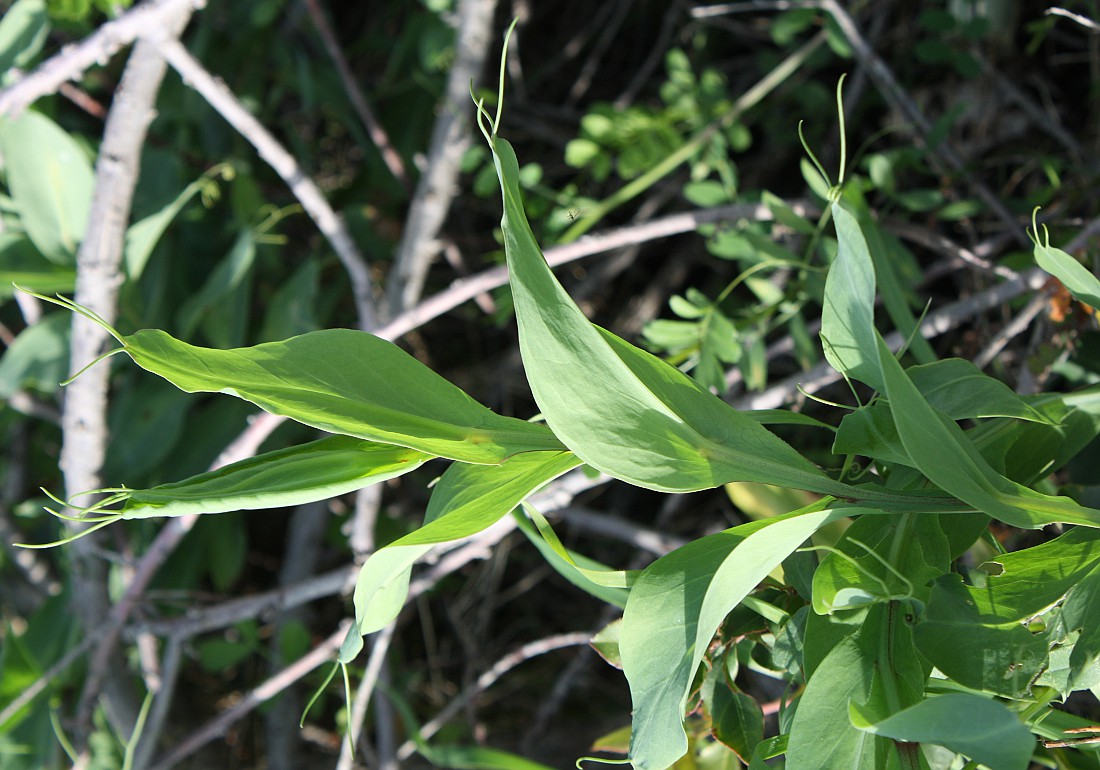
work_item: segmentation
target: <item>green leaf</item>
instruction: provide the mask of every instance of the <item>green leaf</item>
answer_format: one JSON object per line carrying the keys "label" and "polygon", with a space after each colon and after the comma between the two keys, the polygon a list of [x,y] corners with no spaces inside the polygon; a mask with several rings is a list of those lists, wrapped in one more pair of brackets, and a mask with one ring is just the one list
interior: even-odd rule
{"label": "green leaf", "polygon": [[872,734],[910,743],[931,743],[943,746],[993,770],[1026,770],[1035,747],[1035,741],[1026,725],[1004,705],[992,699],[965,693],[951,693],[930,698],[875,723],[860,711],[854,704],[850,704],[850,720],[858,728]]}
{"label": "green leaf", "polygon": [[131,225],[126,231],[124,251],[124,262],[127,274],[131,281],[137,281],[141,276],[156,246],[168,227],[188,202],[208,184],[209,180],[205,176],[188,185],[175,199],[158,211]]}
{"label": "green leaf", "polygon": [[[528,519],[517,512],[515,516],[519,528],[537,549],[552,568],[568,581],[579,588],[606,603],[621,608],[625,606],[629,589],[613,585],[607,585],[609,580],[599,580],[603,576],[621,574],[601,563],[565,548],[556,537],[547,537],[542,528],[533,524]],[[530,506],[525,506],[530,511]]]}
{"label": "green leaf", "polygon": [[846,638],[834,647],[816,669],[799,700],[788,739],[785,770],[818,770],[822,768],[844,768],[848,770],[877,770],[875,740],[873,736],[852,727],[848,715],[849,701],[865,702],[870,695],[874,668],[873,663],[852,638]]}
{"label": "green leaf", "polygon": [[[0,75],[5,75],[14,67],[25,69],[39,54],[50,30],[50,24],[44,0],[17,0],[4,13],[0,23]],[[6,79],[3,85],[9,85]]]}
{"label": "green leaf", "polygon": [[715,687],[712,699],[709,705],[712,719],[712,731],[716,739],[735,752],[745,764],[750,761],[755,747],[763,740],[764,716],[758,703],[746,694],[734,691],[721,684]]}
{"label": "green leaf", "polygon": [[0,233],[0,300],[7,300],[13,295],[14,289],[13,284],[43,293],[71,292],[75,284],[75,272],[72,268],[60,266],[44,258],[24,234]]}
{"label": "green leaf", "polygon": [[1080,634],[1076,640],[1069,658],[1068,686],[1074,690],[1096,686],[1095,669],[1100,658],[1100,569],[1095,569],[1069,590],[1062,605],[1062,619],[1068,630],[1080,630]]}
{"label": "green leaf", "polygon": [[826,359],[838,372],[865,383],[878,391],[885,390],[875,345],[874,308],[876,286],[873,265],[867,244],[856,216],[840,203],[834,203],[831,208],[839,243],[837,255],[829,271],[826,282],[820,334]]}
{"label": "green leaf", "polygon": [[623,619],[619,648],[634,707],[631,761],[638,770],[666,768],[686,753],[689,744],[682,723],[687,697],[703,654],[722,620],[779,564],[821,526],[853,512],[845,509],[815,510],[820,504],[790,514],[744,525],[696,540],[657,560],[640,574],[632,586]]}
{"label": "green leaf", "polygon": [[798,487],[825,493],[840,492],[846,485],[835,483],[788,445],[754,421],[735,410],[661,360],[592,325],[570,299],[547,266],[524,214],[517,178],[518,162],[509,143],[496,138],[494,153],[504,201],[503,230],[519,330],[521,355],[534,397],[555,434],[586,463],[614,477],[655,490],[679,492],[710,488],[732,480],[750,480]]}
{"label": "green leaf", "polygon": [[24,228],[42,255],[57,264],[70,265],[86,229],[94,183],[92,167],[80,146],[54,122],[40,113],[29,110],[18,118],[0,121],[0,152],[3,156],[8,187]]}
{"label": "green leaf", "polygon": [[364,565],[358,577],[354,597],[357,625],[362,635],[382,629],[397,615],[404,604],[412,565],[435,544],[465,538],[485,529],[510,512],[526,498],[546,483],[580,464],[579,459],[567,452],[530,452],[513,456],[496,466],[454,464],[447,470],[433,491],[422,527],[372,554]]}
{"label": "green leaf", "polygon": [[6,349],[0,359],[0,398],[8,398],[18,390],[29,388],[45,393],[56,392],[69,369],[69,335],[72,317],[66,313],[51,313],[21,332]]}
{"label": "green leaf", "polygon": [[955,420],[991,417],[1011,417],[1031,421],[1052,424],[1051,419],[1031,405],[1003,383],[983,373],[971,362],[957,358],[949,358],[928,364],[909,367],[906,371],[913,383],[928,402],[932,406]]}
{"label": "green leaf", "polygon": [[964,686],[1010,697],[1022,697],[1027,693],[1034,678],[1047,664],[1048,642],[1042,634],[1033,634],[1017,620],[998,614],[988,601],[977,604],[983,597],[983,591],[965,586],[958,575],[951,574],[940,577],[934,584],[924,616],[914,629],[914,642],[921,654],[946,675]]}
{"label": "green leaf", "polygon": [[517,452],[560,449],[560,445],[545,427],[496,414],[392,344],[362,331],[329,329],[252,347],[222,350],[192,346],[158,330],[143,330],[120,339],[124,351],[141,367],[164,378],[186,392],[220,392],[239,397],[265,410],[326,431],[412,448],[433,455],[474,463],[496,463]]}
{"label": "green leaf", "polygon": [[1100,308],[1100,281],[1088,269],[1066,252],[1050,245],[1049,234],[1044,227],[1045,239],[1040,242],[1037,231],[1034,235],[1034,256],[1037,263],[1041,268],[1061,281],[1076,299],[1094,308]]}
{"label": "green leaf", "polygon": [[240,340],[247,322],[249,278],[256,254],[255,241],[252,229],[243,228],[228,254],[214,266],[200,290],[187,298],[180,309],[178,323],[181,337],[191,338],[197,328],[201,325],[208,339],[219,347],[229,347]]}
{"label": "green leaf", "polygon": [[1032,529],[1059,522],[1080,524],[1093,527],[1100,526],[1100,511],[1080,506],[1067,498],[1044,495],[1014,483],[992,469],[957,424],[932,408],[902,369],[879,336],[879,359],[888,398],[902,444],[917,468],[940,488],[977,509],[1014,526]]}
{"label": "green leaf", "polygon": [[163,484],[149,489],[127,491],[122,516],[128,519],[215,513],[296,505],[325,499],[352,491],[412,471],[432,457],[414,450],[341,436],[335,436],[291,448],[264,453],[182,481]]}

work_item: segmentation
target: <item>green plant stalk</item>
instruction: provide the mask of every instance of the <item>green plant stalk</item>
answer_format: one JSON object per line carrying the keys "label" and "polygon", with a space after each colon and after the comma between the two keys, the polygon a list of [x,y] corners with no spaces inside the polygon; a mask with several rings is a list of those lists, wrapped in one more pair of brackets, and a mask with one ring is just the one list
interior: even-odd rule
{"label": "green plant stalk", "polygon": [[606,214],[640,194],[688,160],[719,130],[729,125],[745,112],[758,104],[799,69],[826,39],[825,32],[820,32],[782,62],[741,96],[727,111],[702,130],[694,137],[647,172],[625,185],[606,199],[586,209],[588,213],[576,221],[562,236],[559,243],[567,243],[574,241],[601,221]]}

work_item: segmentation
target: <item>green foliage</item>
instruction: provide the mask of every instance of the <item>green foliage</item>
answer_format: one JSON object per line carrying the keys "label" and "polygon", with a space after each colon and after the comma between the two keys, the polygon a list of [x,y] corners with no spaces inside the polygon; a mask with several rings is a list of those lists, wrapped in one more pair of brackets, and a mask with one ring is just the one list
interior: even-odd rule
{"label": "green foliage", "polygon": [[[413,566],[436,546],[473,537],[509,516],[557,576],[623,613],[592,640],[600,655],[624,672],[633,702],[632,727],[602,742],[639,769],[760,767],[782,755],[785,768],[1026,768],[1032,759],[1067,767],[1096,767],[1094,755],[1039,746],[1087,725],[1056,708],[1077,691],[1100,691],[1100,520],[1093,469],[1100,426],[1100,357],[1074,350],[1074,378],[1090,390],[1021,396],[965,359],[940,355],[917,334],[916,260],[870,207],[964,221],[984,211],[974,200],[944,194],[922,149],[880,149],[851,164],[861,172],[834,187],[820,164],[803,164],[807,184],[827,205],[790,204],[777,194],[743,190],[734,153],[759,142],[718,69],[697,64],[694,51],[672,49],[656,100],[588,106],[564,159],[578,176],[554,191],[551,164],[523,164],[479,103],[479,117],[488,145],[466,156],[476,195],[500,188],[504,207],[500,233],[512,291],[496,318],[514,309],[523,368],[539,414],[529,422],[491,410],[403,349],[365,332],[334,328],[341,311],[328,284],[332,260],[312,253],[288,266],[278,260],[282,222],[293,210],[266,204],[263,175],[240,158],[226,129],[177,105],[162,116],[195,146],[232,161],[204,171],[154,163],[126,241],[121,328],[143,328],[125,336],[106,325],[128,358],[164,381],[118,366],[107,483],[127,482],[81,512],[82,521],[102,527],[126,518],[139,543],[151,540],[147,519],[203,514],[198,531],[165,582],[229,592],[255,568],[244,519],[214,514],[256,509],[267,528],[278,508],[325,500],[418,472],[431,460],[450,459],[412,532],[384,510],[376,548],[360,569],[354,596],[355,623],[337,657],[348,682],[366,636],[392,624],[406,605]],[[695,274],[665,295],[674,318],[650,321],[641,336],[654,355],[590,321],[543,259],[540,240],[576,237],[633,193],[683,166],[671,194],[697,207],[759,202],[768,216],[701,228],[698,254],[730,269],[716,292]],[[86,144],[41,111],[0,123],[4,161],[0,271],[38,295],[71,290],[92,184]],[[581,466],[638,488],[675,493],[724,488],[750,523],[704,523],[708,532],[635,572],[586,556],[530,503],[538,491]],[[734,365],[749,389],[764,389],[769,375],[764,344],[788,331],[797,367],[808,370],[822,355],[849,384],[855,405],[824,419],[791,411],[745,412],[721,400]],[[387,84],[410,147],[430,105],[403,92],[407,69],[434,88],[455,54],[444,2],[425,2],[392,54]],[[46,600],[21,634],[5,619],[0,703],[9,703],[75,643],[68,594]],[[68,314],[51,313],[13,338],[0,361],[0,396],[50,396],[68,366]],[[972,43],[992,36],[991,22],[939,3],[918,15],[917,61],[973,78]],[[110,3],[18,1],[0,23],[0,65],[24,66],[37,56],[53,20],[82,23]],[[192,647],[204,672],[227,677],[268,647],[260,622],[247,620]],[[1033,257],[1092,318],[1100,299],[1100,280],[1035,225]],[[250,404],[294,423],[252,458],[204,472]],[[247,59],[280,17],[281,2],[224,9],[247,33],[227,56],[247,71],[243,88],[261,112],[270,98]],[[57,756],[48,706],[13,713],[0,736],[0,769],[18,766],[12,755]],[[498,749],[426,742],[405,713],[416,751],[435,766],[536,769],[544,766]],[[838,56],[852,54],[845,37],[817,8],[800,8],[775,17],[766,36],[783,48],[819,27]],[[333,84],[308,62],[283,62],[303,103],[324,104]],[[774,736],[746,672],[784,682]],[[385,244],[378,210],[355,204],[348,215],[364,242]],[[99,724],[92,764],[117,766],[126,743]],[[304,653],[311,630],[292,623],[275,640],[286,657]],[[999,540],[1009,528],[1030,530],[1024,548],[1001,554]],[[397,669],[394,702],[417,689],[414,675]],[[887,327],[909,340],[902,355],[885,346]],[[358,201],[355,179],[332,187]],[[582,189],[613,188],[602,201]],[[323,129],[352,122],[331,114]],[[202,254],[192,265],[167,255]],[[36,540],[55,537],[37,521]],[[799,99],[819,99],[811,83]],[[67,299],[55,303],[92,316]],[[808,330],[820,311],[820,336]]]}

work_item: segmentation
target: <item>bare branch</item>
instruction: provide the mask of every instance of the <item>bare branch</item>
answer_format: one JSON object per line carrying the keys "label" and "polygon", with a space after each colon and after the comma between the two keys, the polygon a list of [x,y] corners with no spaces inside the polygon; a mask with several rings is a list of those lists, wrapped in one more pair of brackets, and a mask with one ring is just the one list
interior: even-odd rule
{"label": "bare branch", "polygon": [[434,128],[427,159],[408,214],[403,235],[395,256],[394,265],[387,282],[387,301],[390,315],[416,303],[422,292],[430,262],[438,251],[437,237],[453,197],[461,160],[468,145],[473,107],[469,92],[470,84],[480,75],[488,48],[496,0],[460,0],[457,11],[460,20],[456,44],[456,54]]}
{"label": "bare branch", "polygon": [[364,125],[369,137],[379,151],[383,161],[394,177],[408,192],[412,192],[412,183],[401,156],[393,146],[386,131],[379,122],[358,85],[329,22],[318,0],[305,0],[305,5],[327,51],[334,64],[350,103]]}
{"label": "bare branch", "polygon": [[[589,256],[678,234],[694,231],[704,224],[740,220],[767,221],[773,218],[771,211],[762,204],[737,204],[726,206],[681,213],[644,223],[620,228],[603,234],[587,235],[573,242],[547,249],[544,255],[549,265],[555,267]],[[508,283],[507,267],[499,266],[451,283],[451,287],[427,299],[393,319],[375,332],[377,336],[392,341],[480,294]],[[788,203],[797,213],[815,216],[818,212],[814,207],[802,200]]]}
{"label": "bare branch", "polygon": [[97,31],[76,45],[66,46],[56,55],[0,92],[0,115],[14,116],[41,97],[60,91],[66,82],[79,79],[84,72],[92,66],[103,65],[119,50],[149,30],[161,28],[179,13],[201,8],[205,5],[205,0],[156,0],[136,7],[116,19],[100,26]]}
{"label": "bare branch", "polygon": [[[139,40],[130,57],[108,115],[97,162],[95,186],[86,233],[78,252],[75,300],[111,323],[116,319],[118,291],[123,279],[120,268],[126,229],[140,166],[140,157],[166,67],[150,43]],[[69,496],[78,495],[102,486],[99,474],[105,457],[108,437],[107,402],[109,367],[93,367],[67,388],[62,418],[63,439],[60,462]],[[103,687],[107,713],[123,734],[129,733],[138,712],[128,687],[122,657],[113,654],[115,634],[109,632],[93,654],[78,711],[79,733],[88,732],[93,706]],[[95,553],[98,539],[93,536],[77,540],[70,548],[74,574],[74,608],[87,631],[97,627],[108,614],[110,607],[104,564]],[[80,314],[73,314],[69,372],[79,372],[101,353],[109,336],[105,330]],[[165,3],[155,21],[165,36],[180,34],[192,14],[191,3]]]}
{"label": "bare branch", "polygon": [[151,770],[168,770],[213,740],[225,734],[231,726],[253,710],[331,659],[332,654],[338,650],[351,625],[351,621],[344,621],[335,632],[300,659],[282,670],[245,695],[236,703],[187,737],[155,765]]}

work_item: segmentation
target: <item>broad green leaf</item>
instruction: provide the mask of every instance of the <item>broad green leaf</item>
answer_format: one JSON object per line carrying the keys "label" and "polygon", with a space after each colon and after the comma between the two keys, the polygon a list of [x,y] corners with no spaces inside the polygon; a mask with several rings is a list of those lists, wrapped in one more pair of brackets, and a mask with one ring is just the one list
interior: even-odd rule
{"label": "broad green leaf", "polygon": [[108,424],[109,435],[127,439],[110,441],[100,478],[139,480],[171,456],[183,434],[188,412],[195,405],[196,399],[159,378],[137,377],[128,379],[113,391],[109,407]]}
{"label": "broad green leaf", "polygon": [[[6,75],[14,67],[25,69],[37,56],[46,40],[51,26],[47,12],[45,0],[16,0],[4,13],[0,23],[0,76]],[[9,84],[6,78],[2,85]]]}
{"label": "broad green leaf", "polygon": [[580,464],[580,460],[570,453],[560,452],[531,452],[512,456],[498,465],[451,465],[433,491],[422,527],[372,554],[364,565],[357,580],[354,598],[357,625],[362,635],[384,628],[400,611],[407,595],[409,577],[412,565],[436,544],[465,538],[484,530],[509,513],[526,498],[548,482]]}
{"label": "broad green leaf", "polygon": [[739,604],[769,573],[821,526],[854,512],[848,509],[816,510],[812,507],[780,517],[750,523],[696,540],[657,560],[638,576],[629,594],[620,637],[620,652],[634,707],[631,760],[637,770],[656,770],[671,765],[687,752],[688,743],[682,722],[688,693],[705,650],[724,617]]}
{"label": "broad green leaf", "polygon": [[1010,697],[1021,697],[1027,693],[1034,678],[1047,664],[1048,641],[1043,634],[1033,634],[1019,620],[999,615],[977,606],[977,600],[982,598],[982,591],[965,586],[958,575],[948,574],[935,581],[923,618],[914,628],[914,642],[921,654],[947,676],[968,687]]}
{"label": "broad green leaf", "polygon": [[41,255],[30,240],[23,234],[0,233],[0,300],[8,300],[14,292],[13,284],[46,294],[71,291],[75,284],[75,271],[70,267],[64,267],[51,262]]}
{"label": "broad green leaf", "polygon": [[1096,669],[1100,659],[1100,569],[1095,569],[1069,590],[1062,607],[1062,620],[1069,630],[1080,630],[1080,634],[1075,641],[1069,657],[1068,688],[1075,690],[1096,686],[1100,681],[1096,677]]}
{"label": "broad green leaf", "polygon": [[1044,225],[1044,239],[1040,240],[1038,232],[1034,234],[1035,247],[1033,252],[1037,263],[1042,269],[1062,282],[1075,298],[1094,308],[1100,309],[1100,281],[1083,265],[1066,252],[1050,245],[1049,236]]}
{"label": "broad green leaf", "polygon": [[329,432],[403,446],[431,454],[472,463],[497,463],[511,455],[526,451],[560,449],[560,444],[546,427],[496,414],[392,344],[362,331],[329,329],[252,347],[222,350],[192,346],[158,330],[142,330],[120,339],[124,350],[139,366],[164,378],[186,392],[220,392],[236,396],[271,412]]}
{"label": "broad green leaf", "polygon": [[92,167],[79,145],[55,123],[40,113],[29,110],[18,118],[0,120],[0,152],[3,156],[8,187],[27,234],[41,253],[53,263],[71,265],[86,229],[94,182]]}
{"label": "broad green leaf", "polygon": [[6,349],[0,359],[0,398],[8,398],[18,390],[29,388],[46,393],[54,393],[69,370],[69,334],[72,317],[66,313],[51,313],[21,332]]}
{"label": "broad green leaf", "polygon": [[824,768],[843,768],[847,770],[877,770],[875,737],[852,726],[848,716],[848,703],[853,700],[862,703],[870,697],[874,670],[873,662],[852,638],[847,638],[835,646],[816,669],[799,700],[788,740],[785,769],[790,770],[820,770]]}
{"label": "broad green leaf", "polygon": [[861,712],[855,704],[850,705],[851,722],[860,730],[904,742],[937,744],[963,755],[993,770],[1026,770],[1035,747],[1035,741],[1026,725],[1011,711],[994,699],[963,693],[952,693],[929,698],[876,723]]}
{"label": "broad green leaf", "polygon": [[1036,422],[1051,423],[1050,418],[1031,405],[1003,383],[983,373],[973,363],[957,358],[950,358],[928,364],[909,367],[906,371],[913,383],[930,405],[955,420],[992,417],[1011,417]]}
{"label": "broad green leaf", "polygon": [[764,718],[760,705],[753,699],[744,693],[731,690],[728,686],[719,685],[714,688],[713,696],[709,704],[712,722],[712,732],[716,739],[736,753],[744,763],[750,762],[754,748],[763,740]]}
{"label": "broad green leaf", "polygon": [[295,447],[265,453],[183,481],[164,484],[148,489],[127,491],[121,517],[129,519],[220,513],[230,511],[288,506],[312,502],[346,493],[412,471],[432,457],[414,450],[341,436],[334,436]]}
{"label": "broad green leaf", "polygon": [[518,181],[518,162],[509,143],[496,138],[494,154],[503,194],[504,212],[502,224],[519,331],[521,354],[534,397],[555,434],[585,462],[610,475],[641,486],[664,491],[692,491],[716,486],[729,481],[748,480],[787,485],[825,493],[849,491],[829,478],[778,437],[730,407],[661,360],[592,325],[570,299],[547,266],[524,215]]}
{"label": "broad green leaf", "polygon": [[875,343],[874,310],[876,285],[872,259],[857,218],[847,207],[835,202],[832,206],[832,214],[838,238],[838,252],[826,279],[820,336],[826,358],[834,369],[848,377],[861,381],[878,391],[884,391],[884,386]]}

